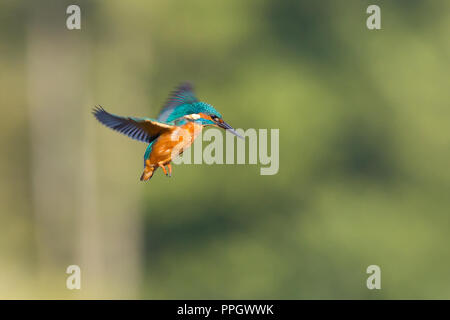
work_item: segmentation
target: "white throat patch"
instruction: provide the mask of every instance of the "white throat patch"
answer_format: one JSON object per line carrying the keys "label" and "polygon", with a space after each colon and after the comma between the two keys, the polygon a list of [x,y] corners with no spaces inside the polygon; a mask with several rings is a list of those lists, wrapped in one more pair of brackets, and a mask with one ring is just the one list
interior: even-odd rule
{"label": "white throat patch", "polygon": [[183,117],[187,119],[195,120],[200,118],[200,115],[198,114],[190,114]]}

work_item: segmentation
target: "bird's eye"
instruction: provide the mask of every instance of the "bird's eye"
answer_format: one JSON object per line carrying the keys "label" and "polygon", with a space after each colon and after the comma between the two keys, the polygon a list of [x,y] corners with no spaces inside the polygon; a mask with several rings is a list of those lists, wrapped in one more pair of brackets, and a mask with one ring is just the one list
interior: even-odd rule
{"label": "bird's eye", "polygon": [[218,121],[218,117],[214,115],[211,116],[212,120],[216,121],[217,119]]}

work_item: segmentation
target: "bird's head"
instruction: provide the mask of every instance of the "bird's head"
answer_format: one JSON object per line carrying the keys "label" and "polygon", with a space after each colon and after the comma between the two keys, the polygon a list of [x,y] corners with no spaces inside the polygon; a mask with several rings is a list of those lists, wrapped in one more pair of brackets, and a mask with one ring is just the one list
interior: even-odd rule
{"label": "bird's head", "polygon": [[224,121],[221,114],[216,110],[212,106],[205,103],[201,111],[197,113],[187,115],[185,118],[203,126],[213,126],[225,129],[231,133],[242,139],[245,139],[241,135],[234,130],[229,124]]}

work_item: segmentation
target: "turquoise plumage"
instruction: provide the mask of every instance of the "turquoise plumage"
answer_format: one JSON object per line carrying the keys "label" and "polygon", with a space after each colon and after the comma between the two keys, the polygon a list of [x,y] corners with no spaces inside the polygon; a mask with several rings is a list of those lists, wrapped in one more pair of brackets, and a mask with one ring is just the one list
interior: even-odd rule
{"label": "turquoise plumage", "polygon": [[220,118],[222,117],[220,113],[212,106],[204,102],[198,101],[193,91],[192,86],[188,83],[184,83],[178,87],[175,91],[171,93],[168,100],[158,116],[157,120],[166,123],[171,124],[176,120],[190,114],[195,114],[202,113],[211,114],[215,115]]}

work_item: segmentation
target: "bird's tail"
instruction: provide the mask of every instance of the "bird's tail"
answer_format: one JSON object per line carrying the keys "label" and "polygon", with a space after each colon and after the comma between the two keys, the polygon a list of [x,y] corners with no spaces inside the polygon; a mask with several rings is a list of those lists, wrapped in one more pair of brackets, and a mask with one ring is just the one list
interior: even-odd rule
{"label": "bird's tail", "polygon": [[146,181],[150,180],[153,175],[155,168],[151,166],[146,166],[140,178],[141,181]]}

